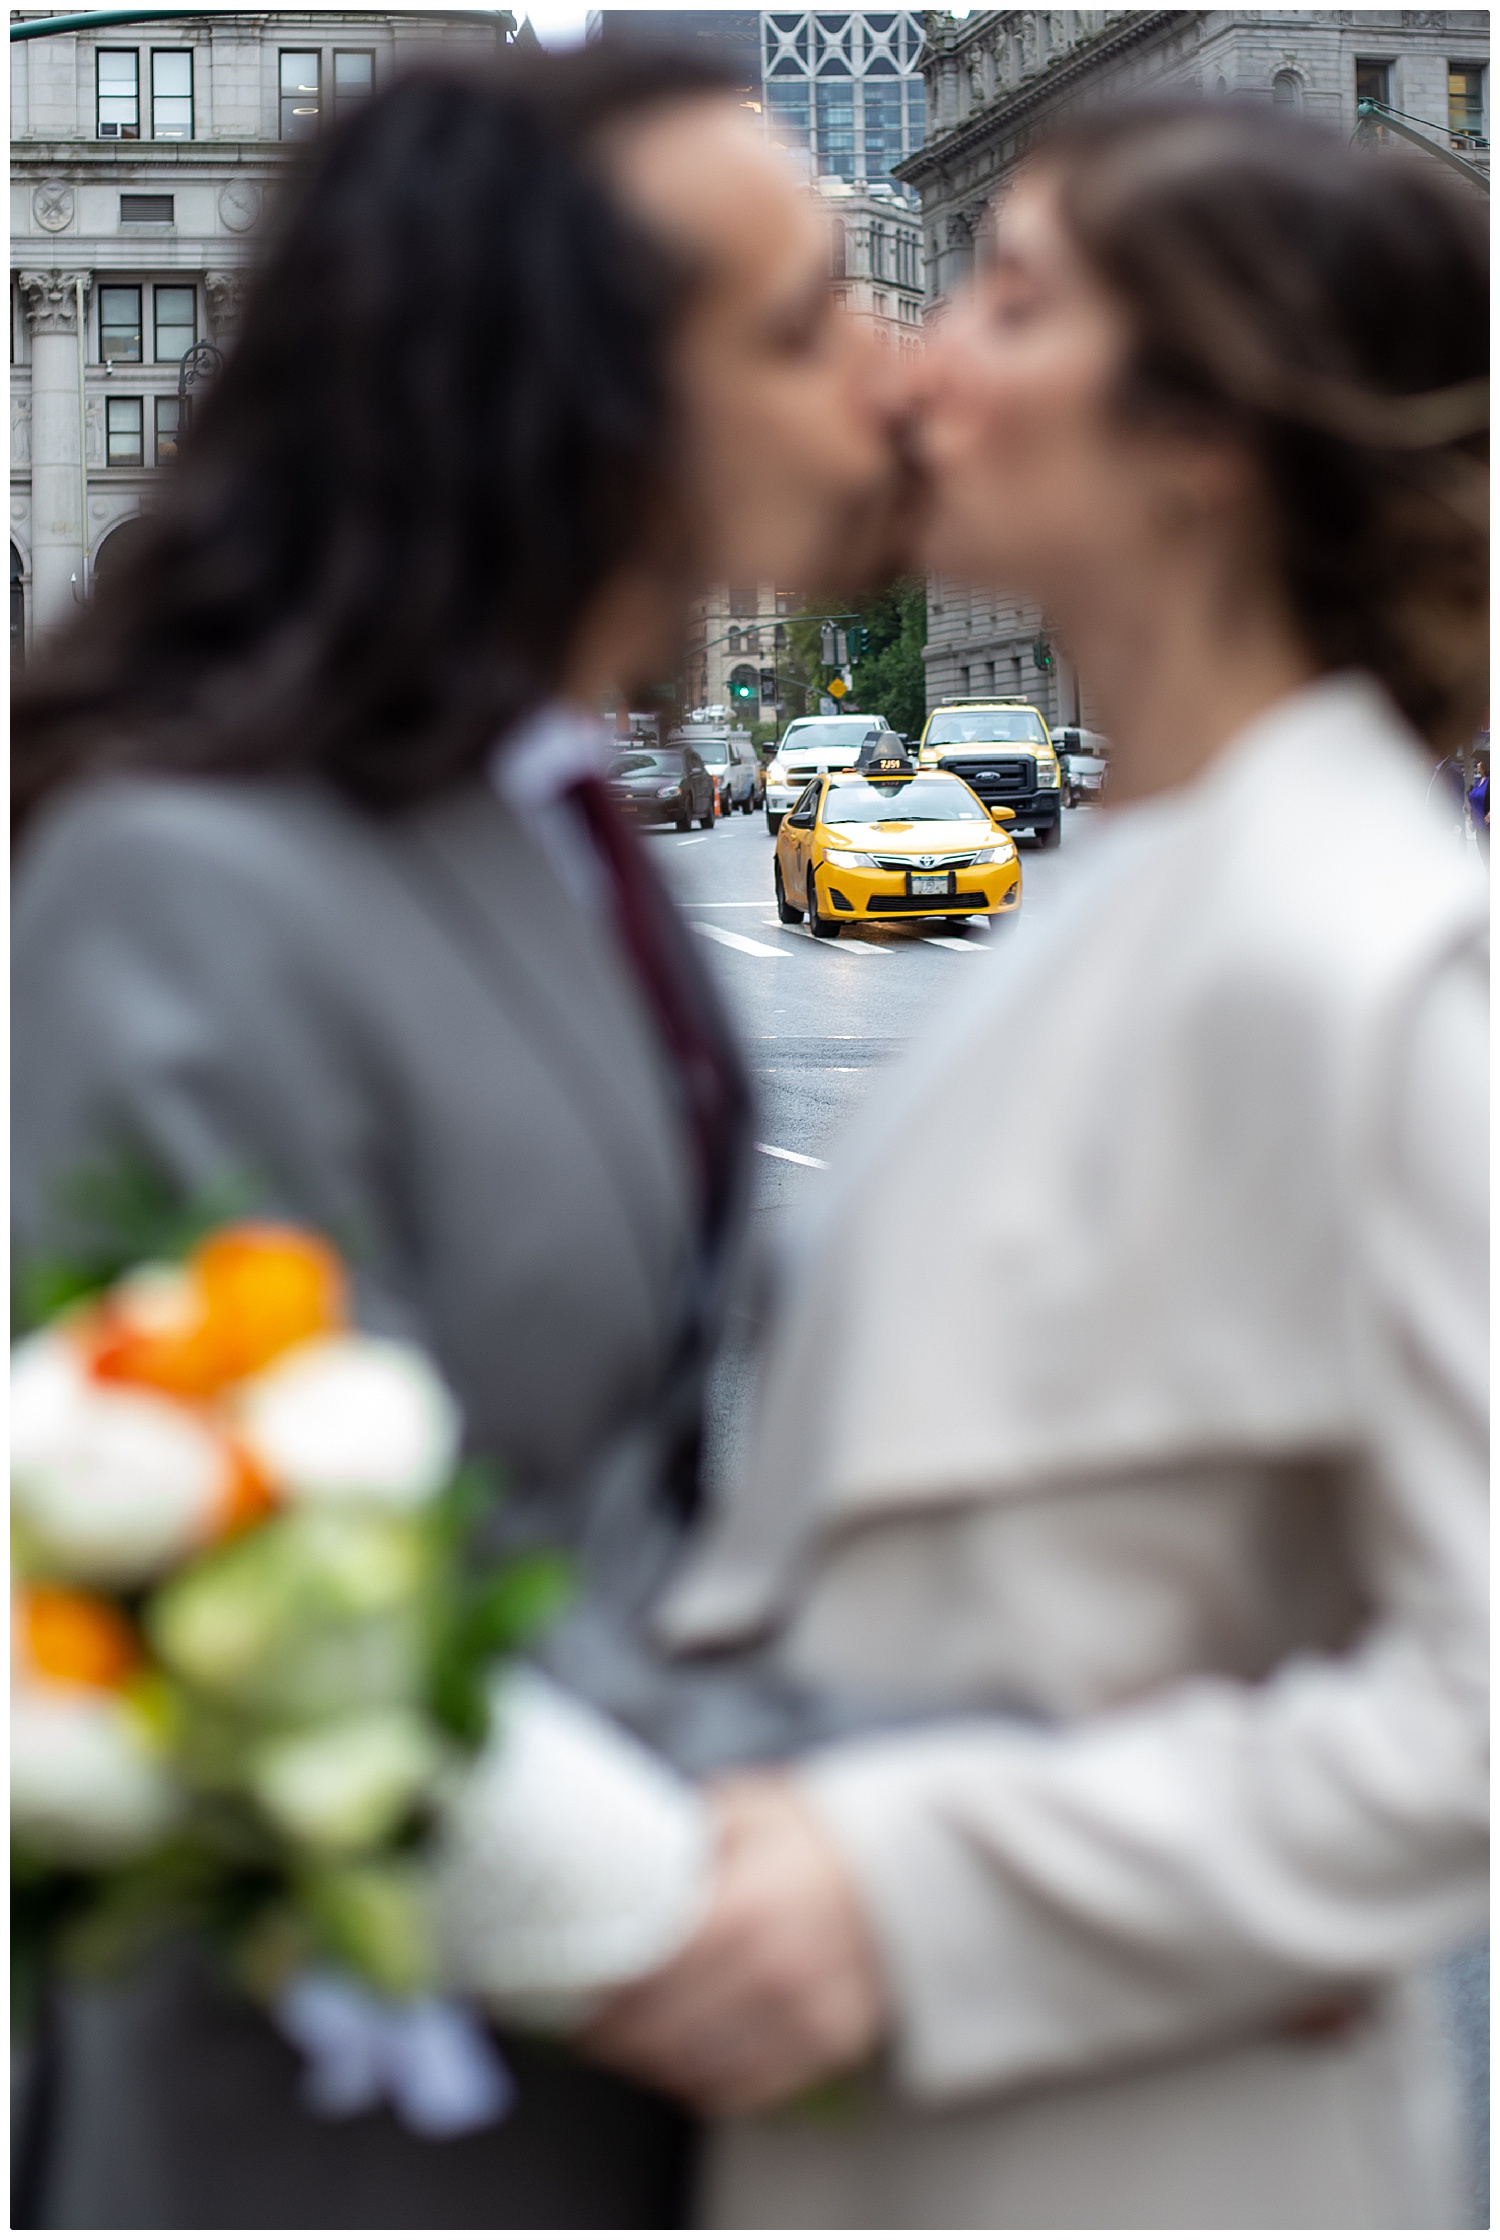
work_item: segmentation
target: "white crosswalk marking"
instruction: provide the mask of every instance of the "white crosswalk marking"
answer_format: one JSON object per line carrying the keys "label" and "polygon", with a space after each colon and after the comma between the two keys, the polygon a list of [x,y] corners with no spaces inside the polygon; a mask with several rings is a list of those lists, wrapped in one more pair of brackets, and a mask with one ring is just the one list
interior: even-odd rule
{"label": "white crosswalk marking", "polygon": [[704,936],[743,953],[761,957],[783,957],[791,953],[783,948],[765,944],[733,931],[701,920],[691,920],[694,929]]}
{"label": "white crosswalk marking", "polygon": [[818,1158],[798,1153],[769,1144],[757,1143],[755,1147],[760,1153],[788,1162],[815,1169],[827,1169],[829,1163]]}
{"label": "white crosswalk marking", "polygon": [[922,937],[927,944],[976,955],[982,953],[978,945],[957,936],[929,936]]}

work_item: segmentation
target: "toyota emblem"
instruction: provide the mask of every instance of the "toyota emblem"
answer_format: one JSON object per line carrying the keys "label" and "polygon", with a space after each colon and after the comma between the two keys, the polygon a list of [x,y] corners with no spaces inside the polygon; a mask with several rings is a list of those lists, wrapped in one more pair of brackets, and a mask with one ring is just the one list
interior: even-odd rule
{"label": "toyota emblem", "polygon": [[930,854],[923,854],[918,859],[919,866],[923,868],[932,868],[935,863],[935,857]]}

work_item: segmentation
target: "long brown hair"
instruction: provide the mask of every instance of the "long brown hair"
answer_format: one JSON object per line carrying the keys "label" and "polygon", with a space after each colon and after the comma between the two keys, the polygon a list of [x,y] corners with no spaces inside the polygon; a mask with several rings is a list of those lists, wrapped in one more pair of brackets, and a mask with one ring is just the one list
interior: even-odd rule
{"label": "long brown hair", "polygon": [[640,541],[671,483],[677,432],[667,353],[697,275],[621,206],[594,154],[602,130],[655,104],[723,93],[733,80],[698,58],[597,48],[571,54],[515,53],[491,72],[429,67],[401,79],[319,147],[295,191],[247,307],[242,334],[143,527],[131,568],[100,584],[87,609],[19,681],[12,736],[17,822],[55,790],[90,776],[143,767],[198,775],[314,771],[370,809],[397,809],[460,781],[558,680],[587,600]]}
{"label": "long brown hair", "polygon": [[1444,752],[1474,733],[1487,703],[1488,258],[1486,205],[1429,158],[1352,149],[1325,128],[1241,105],[1176,102],[1118,110],[1079,120],[1048,142],[1035,161],[1058,181],[1063,219],[1086,258],[1125,309],[1135,341],[1117,404],[1128,418],[1234,433],[1257,457],[1272,499],[1287,592],[1310,650],[1325,669],[1358,668],[1375,675],[1417,731]]}

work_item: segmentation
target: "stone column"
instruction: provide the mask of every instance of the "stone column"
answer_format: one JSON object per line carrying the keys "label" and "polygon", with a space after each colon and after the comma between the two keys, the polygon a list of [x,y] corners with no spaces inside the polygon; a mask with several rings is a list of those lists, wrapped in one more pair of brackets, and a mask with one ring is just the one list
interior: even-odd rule
{"label": "stone column", "polygon": [[32,413],[31,417],[33,620],[38,641],[66,623],[74,611],[74,579],[82,579],[84,530],[80,468],[80,415],[76,280],[73,271],[21,270],[18,280],[32,341]]}

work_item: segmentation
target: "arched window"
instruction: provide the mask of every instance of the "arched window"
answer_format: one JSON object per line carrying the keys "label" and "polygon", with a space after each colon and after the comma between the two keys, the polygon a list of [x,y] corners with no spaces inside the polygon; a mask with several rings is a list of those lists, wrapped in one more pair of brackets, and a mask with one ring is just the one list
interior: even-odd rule
{"label": "arched window", "polygon": [[96,584],[102,574],[108,578],[123,566],[128,567],[145,531],[145,521],[141,515],[132,515],[113,527],[96,547],[90,571],[91,579]]}
{"label": "arched window", "polygon": [[1300,108],[1301,88],[1299,77],[1291,70],[1282,70],[1274,76],[1272,84],[1273,105],[1280,109],[1295,110]]}
{"label": "arched window", "polygon": [[729,653],[736,656],[741,650],[741,631],[737,628],[731,628],[728,633],[727,643]]}

